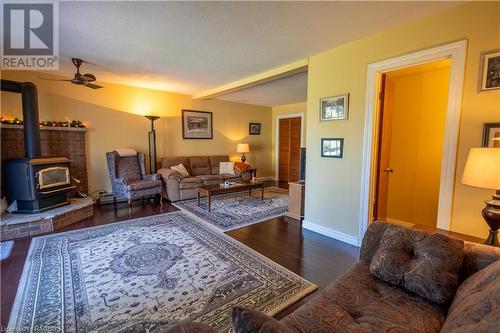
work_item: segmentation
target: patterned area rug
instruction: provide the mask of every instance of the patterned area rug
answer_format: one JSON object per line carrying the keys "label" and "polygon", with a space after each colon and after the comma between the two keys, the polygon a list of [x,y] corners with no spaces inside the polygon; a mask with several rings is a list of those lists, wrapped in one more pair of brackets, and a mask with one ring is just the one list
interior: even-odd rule
{"label": "patterned area rug", "polygon": [[211,210],[209,213],[205,196],[201,198],[201,206],[197,206],[197,199],[181,201],[174,203],[175,206],[190,213],[223,231],[227,231],[273,218],[284,215],[288,208],[288,191],[275,187],[265,187],[265,193],[264,200],[261,200],[261,190],[252,190],[252,197],[248,197],[248,191],[214,196],[212,197]]}
{"label": "patterned area rug", "polygon": [[184,212],[175,212],[41,237],[33,239],[17,293],[9,324],[8,331],[85,332],[160,332],[180,321],[189,320],[207,323],[221,332],[231,331],[230,313],[233,306],[237,304],[261,310],[272,316],[315,290],[316,286],[280,266],[222,233],[192,218]]}

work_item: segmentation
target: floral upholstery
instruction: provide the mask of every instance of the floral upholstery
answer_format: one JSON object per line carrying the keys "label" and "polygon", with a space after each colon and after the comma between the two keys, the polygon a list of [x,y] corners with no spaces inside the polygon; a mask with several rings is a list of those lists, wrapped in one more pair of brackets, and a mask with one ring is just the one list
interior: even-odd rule
{"label": "floral upholstery", "polygon": [[263,313],[255,310],[247,309],[241,307],[238,306],[234,307],[232,312],[233,330],[234,333],[292,333],[287,327],[271,317],[270,317]]}
{"label": "floral upholstery", "polygon": [[137,156],[120,157],[115,151],[106,153],[108,167],[113,193],[115,197],[122,198],[134,199],[162,193],[162,183],[157,174],[151,175],[146,175],[145,170],[145,157],[143,153],[138,153]]}
{"label": "floral upholstery", "polygon": [[445,310],[440,306],[427,301],[419,296],[410,294],[404,289],[387,283],[371,275],[369,271],[369,263],[361,262],[331,284],[312,300],[285,318],[281,322],[287,326],[294,332],[394,332],[438,332],[445,319]]}
{"label": "floral upholstery", "polygon": [[378,249],[372,259],[370,267],[370,272],[384,281],[401,286],[433,302],[443,304],[451,302],[459,283],[459,271],[463,261],[463,240],[453,239],[437,233],[425,233],[415,230],[392,225],[387,228],[384,233]]}
{"label": "floral upholstery", "polygon": [[499,331],[500,313],[500,260],[497,261],[484,269],[476,273],[463,282],[459,288],[451,305],[448,312],[448,316],[444,324],[441,332],[445,333],[458,332],[462,333],[467,332],[495,332]]}

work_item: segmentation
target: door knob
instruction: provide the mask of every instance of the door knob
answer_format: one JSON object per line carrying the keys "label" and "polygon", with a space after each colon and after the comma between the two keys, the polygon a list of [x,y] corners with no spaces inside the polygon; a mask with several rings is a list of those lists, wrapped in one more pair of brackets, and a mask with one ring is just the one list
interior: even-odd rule
{"label": "door knob", "polygon": [[393,173],[394,171],[394,170],[390,168],[386,168],[384,171],[384,172]]}

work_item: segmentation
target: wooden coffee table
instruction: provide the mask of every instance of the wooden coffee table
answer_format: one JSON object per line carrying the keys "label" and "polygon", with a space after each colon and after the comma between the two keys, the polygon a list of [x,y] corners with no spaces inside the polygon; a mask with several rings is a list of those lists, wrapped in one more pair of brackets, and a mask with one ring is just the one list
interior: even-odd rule
{"label": "wooden coffee table", "polygon": [[234,184],[227,187],[218,184],[216,185],[205,185],[197,188],[197,205],[200,206],[200,198],[201,194],[205,194],[207,197],[208,211],[211,211],[211,197],[214,195],[224,194],[243,191],[248,190],[249,197],[251,197],[253,189],[260,188],[261,190],[261,200],[264,200],[264,182],[244,182],[242,183]]}

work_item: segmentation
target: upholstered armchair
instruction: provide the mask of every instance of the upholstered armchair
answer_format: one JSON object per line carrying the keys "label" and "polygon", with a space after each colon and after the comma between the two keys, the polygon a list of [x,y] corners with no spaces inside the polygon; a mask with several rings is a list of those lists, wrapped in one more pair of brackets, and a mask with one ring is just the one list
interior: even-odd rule
{"label": "upholstered armchair", "polygon": [[115,151],[106,153],[107,161],[113,193],[115,197],[123,198],[124,197],[128,199],[129,208],[132,204],[132,200],[159,194],[160,196],[160,203],[162,206],[162,182],[158,174],[146,174],[145,169],[145,158],[144,153],[138,153],[133,156],[121,156]]}

